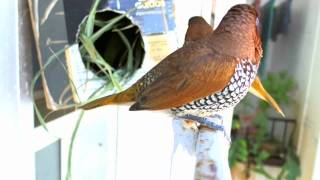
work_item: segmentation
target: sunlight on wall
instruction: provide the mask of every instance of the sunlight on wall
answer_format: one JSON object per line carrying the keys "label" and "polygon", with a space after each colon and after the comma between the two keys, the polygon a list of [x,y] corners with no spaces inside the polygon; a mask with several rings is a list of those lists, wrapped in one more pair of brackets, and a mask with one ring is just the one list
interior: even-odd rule
{"label": "sunlight on wall", "polygon": [[319,68],[320,70],[319,55],[320,50],[319,43],[320,21],[319,16],[320,14],[318,8],[320,4],[320,1],[316,0],[311,0],[307,1],[293,1],[292,6],[292,11],[291,22],[288,35],[281,36],[280,35],[276,43],[270,43],[270,54],[268,58],[272,61],[268,64],[268,69],[272,71],[287,70],[296,79],[298,86],[298,91],[295,98],[297,101],[297,106],[295,110],[296,114],[290,115],[298,118],[298,126],[295,139],[298,148],[298,152],[300,157],[302,170],[302,175],[301,179],[311,179],[312,176],[316,169],[315,164],[319,139],[319,134],[320,122],[318,119],[320,116],[319,108],[320,104],[320,100],[318,95],[320,88],[319,79],[320,75]]}

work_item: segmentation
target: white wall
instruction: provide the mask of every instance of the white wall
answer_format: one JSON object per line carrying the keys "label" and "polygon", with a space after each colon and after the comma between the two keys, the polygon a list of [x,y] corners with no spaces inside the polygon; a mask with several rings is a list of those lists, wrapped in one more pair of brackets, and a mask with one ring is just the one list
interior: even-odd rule
{"label": "white wall", "polygon": [[[1,31],[0,38],[0,61],[1,65],[0,70],[0,83],[1,81],[0,90],[1,97],[0,104],[0,113],[1,117],[0,122],[0,140],[1,144],[0,153],[0,179],[34,179],[34,174],[35,170],[34,165],[34,155],[32,148],[31,133],[33,129],[33,112],[28,89],[29,85],[26,81],[28,72],[26,71],[29,67],[30,61],[30,54],[25,53],[30,49],[30,45],[27,51],[22,41],[21,43],[22,36],[25,35],[25,31],[18,28],[25,27],[24,21],[20,21],[25,18],[18,15],[22,12],[26,14],[26,12],[21,9],[23,3],[18,0],[13,0],[11,1],[1,1],[0,22],[0,27]],[[18,12],[18,7],[22,11]]]}
{"label": "white wall", "polygon": [[292,6],[292,14],[290,27],[288,35],[283,36],[279,36],[276,43],[271,43],[270,53],[268,59],[271,59],[271,63],[268,63],[268,67],[271,71],[286,70],[294,77],[298,84],[298,90],[296,98],[297,102],[296,110],[297,114],[293,115],[298,117],[298,128],[296,140],[302,168],[302,179],[310,180],[316,168],[314,165],[317,154],[316,154],[319,141],[319,136],[320,120],[319,122],[320,113],[319,109],[320,105],[320,100],[319,96],[320,88],[319,80],[320,74],[320,65],[319,61],[320,51],[319,43],[320,21],[320,13],[319,9],[320,5],[320,0],[312,0],[304,1],[294,0]]}

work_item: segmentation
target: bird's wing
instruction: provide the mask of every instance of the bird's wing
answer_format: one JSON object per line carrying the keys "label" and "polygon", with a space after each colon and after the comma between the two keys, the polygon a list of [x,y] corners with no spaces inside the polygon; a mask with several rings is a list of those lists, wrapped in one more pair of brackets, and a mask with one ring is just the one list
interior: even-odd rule
{"label": "bird's wing", "polygon": [[[189,46],[185,46],[175,52],[167,57],[149,72],[158,75],[151,78],[152,82],[145,87],[138,95],[136,99],[136,103],[129,110],[134,110],[151,109],[149,110],[165,109],[180,106],[190,102],[222,90],[228,83],[234,73],[237,62],[235,58],[218,53],[209,48],[207,44],[205,42],[201,43],[194,43]],[[158,74],[155,72],[162,72]]]}

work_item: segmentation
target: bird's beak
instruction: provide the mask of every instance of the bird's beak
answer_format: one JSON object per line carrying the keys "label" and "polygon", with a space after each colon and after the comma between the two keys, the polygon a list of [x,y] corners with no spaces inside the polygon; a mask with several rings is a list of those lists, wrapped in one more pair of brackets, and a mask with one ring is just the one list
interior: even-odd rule
{"label": "bird's beak", "polygon": [[249,90],[249,92],[265,101],[271,105],[278,113],[282,115],[282,117],[286,117],[285,116],[281,109],[277,103],[271,96],[264,88],[259,78],[260,77],[256,77]]}

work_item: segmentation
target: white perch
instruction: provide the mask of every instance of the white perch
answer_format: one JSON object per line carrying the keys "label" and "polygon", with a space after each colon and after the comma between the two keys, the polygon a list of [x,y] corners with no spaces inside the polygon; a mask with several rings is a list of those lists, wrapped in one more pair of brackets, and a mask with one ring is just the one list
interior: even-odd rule
{"label": "white perch", "polygon": [[[211,180],[215,179],[224,180],[231,180],[231,175],[228,160],[228,153],[230,145],[230,141],[231,121],[228,119],[227,121],[223,121],[223,124],[226,134],[221,131],[211,129],[204,126],[200,126],[196,147],[196,162],[195,173],[194,180]],[[217,124],[222,124],[221,119],[217,118],[213,118],[212,121]]]}
{"label": "white perch", "polygon": [[232,118],[232,110],[228,110],[222,114],[223,121],[219,118],[212,118],[213,122],[224,127],[225,133],[223,131],[215,130],[202,126],[197,130],[186,129],[183,127],[183,123],[181,119],[177,118],[173,121],[173,127],[175,136],[174,141],[174,152],[172,157],[171,178],[172,180],[181,179],[188,179],[203,180],[212,180],[216,179],[223,180],[231,180],[231,175],[228,160],[228,156],[230,144],[230,137]]}

